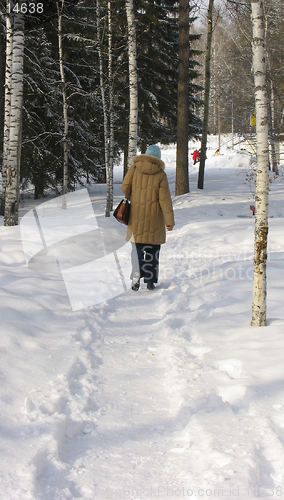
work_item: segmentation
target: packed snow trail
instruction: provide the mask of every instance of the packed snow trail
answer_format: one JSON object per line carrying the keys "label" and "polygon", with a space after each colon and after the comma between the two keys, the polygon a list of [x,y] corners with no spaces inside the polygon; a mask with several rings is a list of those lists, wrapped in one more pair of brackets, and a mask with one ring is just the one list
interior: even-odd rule
{"label": "packed snow trail", "polygon": [[[186,492],[186,497],[196,497],[217,495],[228,498],[237,492],[242,499],[259,490],[264,498],[264,492],[279,491],[282,478],[284,452],[282,443],[270,422],[255,401],[255,394],[251,388],[245,398],[247,385],[250,381],[238,357],[212,362],[212,349],[220,358],[221,342],[212,348],[196,331],[199,322],[210,321],[210,297],[216,299],[214,292],[197,292],[201,304],[191,298],[197,291],[182,284],[172,284],[165,288],[156,289],[153,295],[144,289],[134,296],[132,292],[88,313],[88,325],[74,337],[79,349],[77,360],[57,393],[57,399],[65,401],[59,413],[66,416],[64,429],[58,429],[57,446],[43,448],[34,460],[37,470],[35,498],[53,499],[78,498],[103,500],[108,499],[144,498],[150,495],[165,499]],[[193,304],[190,325],[181,320],[180,310],[189,312],[191,300]],[[273,462],[272,457],[276,449],[278,458]],[[46,418],[38,416],[40,426]]]}

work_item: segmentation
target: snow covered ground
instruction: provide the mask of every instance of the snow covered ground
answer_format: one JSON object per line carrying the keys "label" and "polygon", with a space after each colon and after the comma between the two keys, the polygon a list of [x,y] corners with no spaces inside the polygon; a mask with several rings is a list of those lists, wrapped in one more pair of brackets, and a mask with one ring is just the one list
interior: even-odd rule
{"label": "snow covered ground", "polygon": [[[269,237],[267,327],[250,328],[251,311],[254,221],[249,207],[253,202],[253,187],[245,178],[250,168],[249,157],[244,150],[231,151],[223,146],[221,156],[212,156],[217,145],[211,144],[206,165],[204,191],[196,190],[198,166],[190,166],[190,194],[173,198],[176,224],[162,249],[159,287],[150,293],[143,284],[138,294],[130,290],[114,291],[112,297],[90,306],[72,309],[64,279],[64,271],[107,256],[108,234],[117,251],[124,245],[124,229],[112,217],[107,220],[103,217],[105,186],[92,186],[89,191],[99,231],[90,230],[47,246],[26,264],[19,227],[0,227],[0,309],[1,315],[0,332],[0,414],[0,500],[65,500],[69,499],[100,500],[196,498],[284,498],[284,307],[284,225],[283,173],[271,183],[269,214]],[[175,149],[169,148],[162,151],[171,188],[174,194]],[[28,199],[21,211],[21,219],[38,205],[38,214],[45,215],[46,200],[35,201]],[[120,200],[121,167],[115,173],[115,204]],[[91,281],[96,282],[98,275],[90,273],[86,291]],[[101,259],[100,276],[108,272]]]}

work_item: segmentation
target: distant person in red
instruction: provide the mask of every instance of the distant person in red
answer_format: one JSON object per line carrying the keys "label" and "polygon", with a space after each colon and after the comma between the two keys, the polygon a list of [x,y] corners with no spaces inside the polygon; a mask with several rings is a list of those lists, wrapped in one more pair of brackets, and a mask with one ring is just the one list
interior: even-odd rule
{"label": "distant person in red", "polygon": [[194,150],[193,154],[192,152],[191,154],[193,158],[193,164],[195,165],[200,160],[199,153],[197,150]]}

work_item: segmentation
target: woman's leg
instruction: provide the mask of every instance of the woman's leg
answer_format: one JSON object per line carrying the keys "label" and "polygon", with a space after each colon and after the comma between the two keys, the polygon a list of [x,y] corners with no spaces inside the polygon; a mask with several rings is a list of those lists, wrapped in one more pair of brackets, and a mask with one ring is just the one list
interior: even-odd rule
{"label": "woman's leg", "polygon": [[135,243],[137,244],[133,244],[132,251],[132,271],[133,273],[138,271],[140,275],[140,278],[144,276],[144,272],[143,268],[144,264],[144,253],[145,253],[143,249],[144,245],[140,243]]}
{"label": "woman's leg", "polygon": [[132,244],[131,260],[132,262],[132,271],[130,277],[132,281],[131,287],[133,291],[138,291],[140,287],[140,279],[143,275],[142,271],[143,261],[144,252],[142,250],[142,245],[133,243]]}
{"label": "woman's leg", "polygon": [[144,244],[143,247],[144,256],[142,269],[144,273],[144,283],[158,283],[159,261],[160,245],[156,245]]}

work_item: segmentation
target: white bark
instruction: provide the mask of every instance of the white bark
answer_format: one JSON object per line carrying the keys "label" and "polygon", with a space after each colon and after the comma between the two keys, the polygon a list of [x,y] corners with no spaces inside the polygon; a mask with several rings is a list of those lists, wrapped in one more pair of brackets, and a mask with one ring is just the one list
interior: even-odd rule
{"label": "white bark", "polygon": [[[100,1],[96,0],[97,28],[97,42],[99,61],[100,86],[102,102],[103,113],[104,131],[104,154],[105,158],[106,178],[106,184],[108,190],[109,182],[109,129],[107,109],[107,101],[105,91],[105,85],[103,69],[102,45],[101,42],[100,17]],[[107,194],[106,211],[105,216],[110,216],[107,214],[108,196],[108,192]]]}
{"label": "white bark", "polygon": [[19,189],[20,167],[21,141],[21,130],[23,99],[23,68],[24,46],[24,15],[20,12],[13,16],[12,31],[12,51],[12,59],[11,76],[7,75],[7,81],[11,82],[10,101],[10,116],[8,110],[6,116],[9,121],[9,132],[6,130],[8,140],[6,165],[7,165],[7,176],[5,194],[5,204],[4,225],[8,226],[17,225],[18,221]]}
{"label": "white bark", "polygon": [[108,77],[109,99],[109,156],[107,193],[106,212],[105,216],[110,216],[110,212],[112,211],[113,207],[113,174],[114,152],[114,111],[113,104],[114,106],[113,85],[112,58],[113,58],[112,49],[112,23],[111,8],[111,4],[110,0],[108,2]]}
{"label": "white bark", "polygon": [[[5,73],[5,89],[4,112],[4,126],[3,149],[2,177],[2,186],[1,209],[1,214],[4,215],[5,209],[5,196],[7,177],[7,165],[9,153],[10,122],[11,91],[12,75],[12,61],[13,31],[12,16],[8,14],[7,10],[6,21],[6,50]],[[13,4],[14,3],[10,2],[11,8],[13,8]]]}
{"label": "white bark", "polygon": [[129,91],[130,99],[129,122],[129,136],[128,159],[128,168],[131,166],[133,157],[137,154],[138,119],[138,81],[137,76],[136,33],[133,0],[126,0],[126,7],[128,31],[128,49],[129,71]]}
{"label": "white bark", "polygon": [[268,127],[268,116],[265,55],[264,32],[264,23],[263,0],[251,0],[253,31],[252,47],[253,59],[253,67],[255,88],[256,125],[257,143],[257,170],[255,202],[256,206],[255,227],[254,264],[253,289],[252,317],[251,326],[266,326],[266,272],[267,250],[268,220],[269,166]]}
{"label": "white bark", "polygon": [[[63,179],[62,194],[66,195],[68,190],[68,108],[66,92],[66,84],[63,63],[62,33],[62,14],[64,6],[64,0],[62,0],[61,7],[59,6],[59,2],[57,2],[58,24],[58,39],[59,57],[59,61],[61,81],[62,92],[63,112],[64,127],[63,134]],[[66,208],[66,197],[64,195],[63,199],[63,208]]]}

